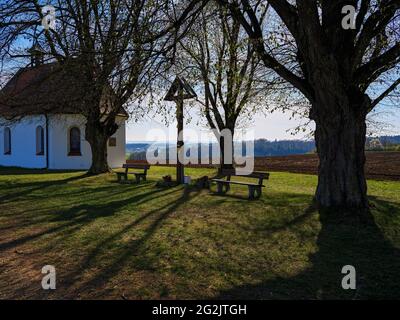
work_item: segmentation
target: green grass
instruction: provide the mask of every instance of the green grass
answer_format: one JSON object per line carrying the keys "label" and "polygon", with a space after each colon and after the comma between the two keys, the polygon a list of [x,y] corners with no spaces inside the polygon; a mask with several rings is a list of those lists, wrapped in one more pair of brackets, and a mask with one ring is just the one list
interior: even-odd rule
{"label": "green grass", "polygon": [[[398,298],[400,293],[399,275],[400,267],[400,182],[369,181],[369,191],[376,225],[366,226],[330,223],[311,206],[316,180],[316,176],[273,172],[262,197],[259,201],[246,201],[247,188],[234,186],[229,196],[217,196],[207,191],[190,188],[185,191],[183,187],[159,188],[154,185],[163,175],[175,173],[173,168],[152,167],[148,182],[137,185],[118,184],[114,175],[88,177],[82,172],[47,172],[0,168],[0,298],[102,298],[152,299],[195,298],[322,299]],[[49,292],[41,289],[41,268],[46,264],[55,265],[57,272],[57,290]],[[345,290],[341,289],[342,267],[347,264],[354,265],[357,271],[357,290]],[[214,172],[208,169],[187,169],[186,173],[195,178],[204,175],[212,176]]]}

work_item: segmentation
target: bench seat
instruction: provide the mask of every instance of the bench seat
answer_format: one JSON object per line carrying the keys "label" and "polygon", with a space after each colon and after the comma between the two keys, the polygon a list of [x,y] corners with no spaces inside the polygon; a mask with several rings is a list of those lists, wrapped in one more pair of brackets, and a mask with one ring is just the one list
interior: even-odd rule
{"label": "bench seat", "polygon": [[[146,182],[147,178],[147,170],[151,169],[150,168],[150,165],[132,164],[124,164],[123,167],[125,170],[125,172],[116,172],[117,176],[118,182],[127,181],[128,181],[128,174],[134,175],[137,183],[140,183],[141,180]],[[129,169],[141,169],[144,171],[142,172],[129,172]]]}
{"label": "bench seat", "polygon": [[212,179],[213,182],[218,182],[230,184],[245,185],[256,186],[265,187],[265,185],[260,185],[256,183],[239,182],[237,181],[229,181],[222,179]]}
{"label": "bench seat", "polygon": [[[249,196],[247,197],[250,199],[259,199],[262,193],[262,188],[266,187],[263,184],[263,180],[269,178],[269,173],[261,172],[253,172],[248,175],[237,175],[234,171],[230,170],[221,173],[221,175],[226,177],[226,179],[212,179],[211,181],[217,184],[217,193],[222,195],[227,193],[230,189],[231,184],[239,185],[243,185],[248,187]],[[236,181],[232,181],[231,178],[233,176],[251,178],[258,179],[258,183],[246,182]]]}

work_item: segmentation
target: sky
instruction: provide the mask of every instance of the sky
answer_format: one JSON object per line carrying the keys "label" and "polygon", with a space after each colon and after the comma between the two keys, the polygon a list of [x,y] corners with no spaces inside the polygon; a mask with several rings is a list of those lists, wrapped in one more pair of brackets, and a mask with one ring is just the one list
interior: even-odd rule
{"label": "sky", "polygon": [[[293,129],[302,123],[304,123],[304,119],[290,119],[289,113],[276,112],[267,115],[259,114],[255,115],[253,121],[247,124],[246,128],[249,132],[251,138],[257,139],[264,138],[270,140],[310,139],[310,132],[313,128],[313,124],[306,133],[303,132],[293,136]],[[126,130],[126,139],[128,142],[143,141],[176,141],[176,123],[172,122],[167,128],[164,123],[163,118],[159,116],[148,116],[137,122],[129,121]],[[201,125],[196,125],[200,117],[191,111],[192,122],[188,124],[185,123],[185,130],[184,137],[185,141],[189,141],[196,142],[200,140],[207,139],[206,136],[212,137],[207,140],[213,140],[214,138],[203,121]],[[400,135],[400,111],[398,107],[394,113],[381,116],[378,120],[390,124],[391,128],[379,134],[396,135]],[[31,46],[26,41],[21,40],[20,45],[27,47]]]}
{"label": "sky", "polygon": [[[307,133],[301,133],[296,135],[292,135],[293,129],[302,123],[304,123],[304,119],[290,119],[289,113],[276,112],[266,115],[256,115],[253,121],[247,124],[246,128],[249,132],[250,136],[256,139],[264,138],[269,140],[304,139],[308,139]],[[149,116],[136,123],[132,121],[128,122],[126,133],[128,142],[145,141],[176,141],[176,122],[172,123],[168,127],[164,125],[163,118],[155,116]],[[184,126],[184,137],[185,141],[195,142],[200,141],[207,141],[207,133],[210,132],[205,125],[197,125],[199,117],[195,114],[191,113],[192,121]],[[381,132],[382,135],[386,134],[391,135],[400,135],[400,113],[398,109],[397,112],[386,114],[378,120],[391,124],[392,127],[387,131]],[[313,125],[310,128],[312,131]],[[214,139],[211,133],[212,140]]]}
{"label": "sky", "polygon": [[[299,120],[290,120],[288,115],[279,112],[275,112],[267,117],[263,115],[256,115],[252,121],[248,122],[244,128],[247,131],[257,139],[264,138],[271,140],[293,139],[297,138],[300,139],[305,138],[305,133],[293,137],[287,130],[292,129],[298,125]],[[152,117],[148,116],[138,122],[129,121],[126,130],[126,139],[128,142],[141,141],[176,141],[176,122],[171,122],[169,126],[166,126],[161,116]],[[207,141],[208,136],[213,138],[212,134],[203,121],[202,123],[198,124],[199,116],[195,114],[191,113],[191,119],[189,123],[184,124],[184,140],[193,142],[200,141]]]}

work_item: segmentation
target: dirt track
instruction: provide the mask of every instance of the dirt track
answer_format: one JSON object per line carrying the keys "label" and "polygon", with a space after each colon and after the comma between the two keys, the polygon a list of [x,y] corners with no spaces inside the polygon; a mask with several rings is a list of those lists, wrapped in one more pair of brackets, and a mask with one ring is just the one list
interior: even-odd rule
{"label": "dirt track", "polygon": [[[277,171],[282,171],[298,173],[305,173],[316,174],[318,166],[318,159],[317,155],[313,154],[311,155],[299,155],[276,157],[263,157],[255,159],[255,166],[256,170]],[[400,152],[367,152],[366,157],[367,155],[366,170],[367,178],[374,179],[396,180],[400,180]]]}

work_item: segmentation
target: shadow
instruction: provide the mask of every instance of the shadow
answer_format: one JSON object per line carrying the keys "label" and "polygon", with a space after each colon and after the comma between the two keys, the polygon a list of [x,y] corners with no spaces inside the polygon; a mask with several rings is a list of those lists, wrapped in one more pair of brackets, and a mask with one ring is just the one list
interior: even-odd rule
{"label": "shadow", "polygon": [[[191,282],[203,282],[208,286],[215,278],[208,279],[212,271],[221,270],[226,278],[232,277],[236,282],[225,282],[223,291],[199,291],[205,298],[232,299],[334,299],[400,298],[400,284],[398,273],[400,269],[400,253],[393,243],[399,244],[400,216],[400,204],[371,197],[373,222],[366,226],[346,219],[337,224],[337,213],[320,211],[311,205],[303,210],[312,197],[307,194],[274,192],[271,197],[267,192],[260,200],[250,202],[240,197],[240,201],[232,201],[229,196],[214,197],[192,203],[198,207],[191,213],[191,206],[186,203],[196,197],[200,200],[206,191],[194,188],[173,187],[168,189],[151,186],[154,181],[137,185],[124,185],[118,186],[113,183],[88,188],[80,186],[53,191],[45,189],[48,200],[43,202],[44,206],[27,213],[17,212],[12,215],[22,214],[17,221],[13,221],[16,230],[24,227],[35,226],[27,232],[9,232],[0,244],[0,252],[6,255],[11,254],[8,250],[23,249],[20,245],[28,244],[27,252],[20,259],[29,259],[29,254],[35,258],[48,251],[58,258],[58,251],[67,243],[83,245],[82,250],[76,255],[64,260],[71,263],[61,271],[59,285],[66,290],[59,291],[63,298],[76,298],[78,293],[90,292],[91,297],[107,297],[113,285],[123,282],[125,275],[137,271],[139,281],[158,290],[164,271],[159,250],[174,232],[186,227],[179,218],[187,213],[187,224],[192,223],[194,215],[201,211],[203,222],[209,218],[204,215],[217,216],[217,220],[210,219],[209,232],[202,226],[199,238],[214,244],[219,241],[212,259],[205,259],[206,255],[186,255],[182,260],[191,262],[202,273],[194,273],[175,284],[189,290],[197,287]],[[270,265],[286,260],[287,264],[296,264],[298,259],[307,260],[298,269],[293,268],[290,275],[281,270],[272,275],[259,272],[268,261],[263,258],[246,270],[247,258],[261,256],[270,249],[279,255]],[[343,276],[341,272],[343,265],[353,265],[357,272],[357,290],[343,290],[341,286]],[[313,252],[310,256],[293,253],[283,246],[281,237],[287,234],[298,249],[305,243],[308,247],[304,252]],[[61,185],[87,176],[81,175],[57,181],[29,183],[32,189]],[[186,265],[172,260],[171,281],[180,278],[176,270],[187,271]],[[53,207],[52,197],[62,197],[62,191],[71,202],[61,208]],[[190,250],[202,252],[208,247],[201,241],[186,244]],[[32,296],[46,297],[39,286],[31,287],[27,284]],[[240,252],[251,251],[253,243],[255,251],[240,259]],[[249,208],[257,209],[258,215],[248,214]],[[25,294],[22,289],[13,293],[15,297]],[[103,233],[95,232],[100,228],[111,228]],[[146,296],[143,292],[135,291],[136,297]],[[34,201],[34,194],[23,200]],[[85,197],[79,199],[79,193],[84,193]],[[230,235],[238,230],[239,236]],[[206,210],[220,206],[219,210]],[[178,229],[174,229],[174,223],[179,224]],[[265,270],[273,271],[269,265]],[[112,221],[119,221],[111,227]],[[268,246],[261,246],[264,240]],[[37,241],[30,246],[29,241]],[[42,245],[35,249],[38,242]],[[3,224],[3,228],[12,228]],[[315,243],[318,249],[313,251]]]}
{"label": "shadow", "polygon": [[[127,197],[126,199],[122,200],[111,201],[104,205],[83,204],[74,206],[67,210],[57,212],[57,215],[51,219],[48,217],[44,217],[43,221],[55,222],[66,221],[66,223],[31,234],[27,236],[18,238],[10,241],[0,243],[0,251],[8,250],[41,237],[57,233],[65,233],[69,234],[78,230],[90,222],[102,217],[112,216],[114,214],[123,207],[134,203],[138,205],[149,200],[153,199],[156,194],[161,192],[161,190],[154,190],[147,192],[138,194],[132,197]],[[41,223],[40,219],[37,223]],[[28,225],[32,225],[31,221]]]}
{"label": "shadow", "polygon": [[11,175],[15,176],[22,175],[48,174],[72,173],[75,173],[82,172],[82,170],[58,170],[38,169],[33,169],[17,167],[6,167],[0,166],[0,176],[3,175]]}
{"label": "shadow", "polygon": [[[183,204],[198,195],[203,190],[189,187],[182,190],[178,187],[173,189],[171,193],[182,192],[181,196],[162,206],[148,212],[135,219],[129,224],[125,226],[117,232],[101,241],[85,258],[81,265],[76,270],[65,277],[69,282],[62,285],[72,287],[75,283],[79,283],[79,288],[74,288],[77,292],[91,288],[98,288],[107,283],[109,279],[118,274],[132,257],[137,258],[136,262],[136,266],[141,266],[142,269],[152,269],[153,260],[145,261],[147,259],[140,257],[140,251],[144,245],[156,232],[161,227],[162,223],[166,220]],[[142,231],[143,235],[131,241],[124,246],[119,251],[112,259],[102,260],[104,266],[88,280],[84,281],[79,281],[83,270],[87,270],[95,266],[98,262],[97,258],[101,258],[101,254],[109,247],[115,246],[115,241],[121,238],[136,227],[147,222],[149,225]],[[159,189],[158,192],[162,191],[164,196],[166,194],[164,189]]]}
{"label": "shadow", "polygon": [[[92,246],[88,248],[82,263],[82,267],[70,269],[73,274],[66,279],[66,287],[77,285],[73,280],[80,276],[85,269],[93,267],[96,271],[90,279],[82,278],[83,286],[100,283],[115,275],[114,270],[120,270],[125,263],[141,249],[168,217],[175,212],[178,207],[202,191],[194,188],[184,188],[180,186],[166,189],[154,187],[154,181],[143,182],[139,184],[117,185],[107,180],[104,185],[84,181],[71,187],[57,188],[71,182],[91,177],[85,174],[78,174],[71,177],[56,177],[61,180],[51,181],[45,176],[39,181],[16,183],[4,189],[8,194],[1,194],[2,204],[21,200],[27,203],[27,211],[22,206],[20,211],[4,212],[0,217],[7,217],[7,224],[2,224],[0,228],[0,253],[4,255],[21,255],[21,259],[36,261],[38,252],[54,252],[56,248],[60,248],[71,240],[80,237],[85,238],[85,228],[91,228],[97,220],[104,221],[104,228],[108,227],[108,222],[115,218],[120,219],[123,223],[114,225],[115,229],[108,233],[106,238],[96,238],[93,232]],[[99,267],[97,264],[109,246],[117,245],[116,254]],[[118,241],[130,231],[134,233],[138,230],[140,236],[126,243],[125,247],[118,248]],[[31,288],[31,295],[42,296],[41,292]],[[149,266],[154,262],[147,259],[141,263]],[[40,205],[28,206],[30,201],[38,201]],[[16,290],[16,297],[19,293],[27,294]],[[65,201],[58,198],[69,199]]]}
{"label": "shadow", "polygon": [[74,181],[81,180],[91,176],[86,173],[80,175],[67,178],[68,179],[57,180],[41,181],[29,183],[19,183],[16,185],[11,184],[10,187],[11,189],[15,187],[18,188],[18,192],[10,193],[0,197],[0,203],[4,203],[12,201],[18,198],[21,198],[33,192],[47,188],[56,186],[60,186]]}
{"label": "shadow", "polygon": [[283,221],[280,218],[277,222],[279,223],[273,223],[276,222],[272,219],[268,219],[268,225],[259,224],[250,228],[242,227],[240,228],[244,230],[250,232],[260,232],[269,234],[281,231],[285,229],[295,228],[296,226],[300,225],[304,222],[311,216],[315,213],[315,207],[311,204],[305,211],[288,221]]}
{"label": "shadow", "polygon": [[[215,299],[399,299],[400,295],[400,250],[393,245],[391,241],[384,236],[382,229],[390,233],[389,218],[387,225],[377,224],[376,220],[385,221],[385,215],[400,217],[400,204],[393,203],[371,198],[373,202],[371,219],[369,224],[361,224],[352,219],[338,219],[339,213],[315,209],[312,205],[303,213],[281,228],[291,228],[312,212],[318,212],[321,226],[317,241],[318,251],[309,256],[310,267],[291,277],[276,276],[257,284],[242,285],[222,291],[216,296],[208,297]],[[342,285],[342,280],[345,275],[341,273],[344,265],[353,265],[356,270],[356,289],[343,290]],[[395,229],[393,233],[397,233],[399,229]],[[273,228],[269,231],[274,232]]]}

